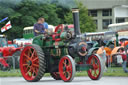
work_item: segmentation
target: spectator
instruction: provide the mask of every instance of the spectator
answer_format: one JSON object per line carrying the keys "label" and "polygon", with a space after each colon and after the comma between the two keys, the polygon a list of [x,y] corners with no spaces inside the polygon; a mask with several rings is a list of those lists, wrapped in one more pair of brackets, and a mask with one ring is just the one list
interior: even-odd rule
{"label": "spectator", "polygon": [[104,48],[104,45],[103,45],[98,49],[97,54],[100,54],[98,55],[102,56],[103,59],[106,64],[107,57],[106,59],[106,52]]}
{"label": "spectator", "polygon": [[104,63],[105,68],[104,69],[105,73],[107,71],[106,62],[107,61],[106,52],[104,48],[104,44],[102,42],[102,46],[98,49],[97,54],[101,56]]}
{"label": "spectator", "polygon": [[127,64],[127,56],[125,51],[123,50],[125,49],[120,49],[119,52],[121,54],[123,61],[122,65],[124,72],[128,73]]}

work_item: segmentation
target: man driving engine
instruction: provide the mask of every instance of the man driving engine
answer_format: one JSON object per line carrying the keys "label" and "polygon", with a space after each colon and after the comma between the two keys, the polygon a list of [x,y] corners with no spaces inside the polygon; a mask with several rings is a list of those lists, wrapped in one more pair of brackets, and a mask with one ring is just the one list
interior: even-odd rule
{"label": "man driving engine", "polygon": [[37,36],[41,34],[43,34],[47,32],[47,31],[42,23],[44,23],[44,19],[40,18],[39,18],[36,24],[34,24],[34,35]]}

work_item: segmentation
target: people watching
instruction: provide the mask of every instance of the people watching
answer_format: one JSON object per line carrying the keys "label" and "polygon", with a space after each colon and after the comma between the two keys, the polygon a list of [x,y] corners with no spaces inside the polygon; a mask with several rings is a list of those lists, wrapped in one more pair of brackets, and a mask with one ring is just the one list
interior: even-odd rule
{"label": "people watching", "polygon": [[126,53],[124,49],[120,49],[119,52],[119,53],[122,57],[123,60],[122,65],[124,72],[128,73],[127,64],[127,57]]}
{"label": "people watching", "polygon": [[106,52],[104,48],[104,45],[103,45],[98,49],[97,54],[100,54],[98,55],[102,56],[103,59],[106,64],[107,57],[106,59]]}
{"label": "people watching", "polygon": [[104,46],[105,46],[102,42],[102,46],[98,49],[97,53],[100,57],[101,56],[102,59],[104,63],[105,68],[104,69],[105,73],[107,70],[106,64],[107,60],[106,53]]}

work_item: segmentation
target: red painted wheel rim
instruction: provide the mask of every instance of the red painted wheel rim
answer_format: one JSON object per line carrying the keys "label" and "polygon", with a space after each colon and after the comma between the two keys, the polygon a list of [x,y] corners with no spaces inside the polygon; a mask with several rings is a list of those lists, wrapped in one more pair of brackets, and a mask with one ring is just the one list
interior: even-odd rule
{"label": "red painted wheel rim", "polygon": [[26,47],[25,47],[21,54],[20,61],[20,69],[23,76],[26,80],[31,80],[35,79],[36,75],[38,74],[39,66],[39,59],[35,50],[32,46],[28,46]]}
{"label": "red painted wheel rim", "polygon": [[89,58],[88,63],[88,64],[92,65],[92,68],[88,70],[88,75],[89,75],[91,79],[98,79],[99,76],[101,72],[101,65],[99,60],[97,56],[93,55]]}
{"label": "red painted wheel rim", "polygon": [[72,75],[72,64],[69,58],[65,56],[66,57],[63,57],[60,61],[59,66],[59,70],[61,79],[65,81],[69,81],[71,79]]}

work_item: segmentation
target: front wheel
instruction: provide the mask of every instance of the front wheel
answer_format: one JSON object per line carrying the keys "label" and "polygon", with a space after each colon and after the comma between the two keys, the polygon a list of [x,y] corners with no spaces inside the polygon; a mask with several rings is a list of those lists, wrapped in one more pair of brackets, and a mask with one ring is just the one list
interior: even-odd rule
{"label": "front wheel", "polygon": [[103,62],[100,56],[98,55],[91,55],[89,58],[87,63],[90,65],[91,65],[91,67],[87,72],[89,77],[93,80],[99,80],[102,76],[104,69],[105,64]]}
{"label": "front wheel", "polygon": [[59,71],[61,79],[66,82],[69,82],[73,80],[75,73],[75,63],[72,57],[68,55],[67,55],[63,57],[62,57],[59,63]]}

